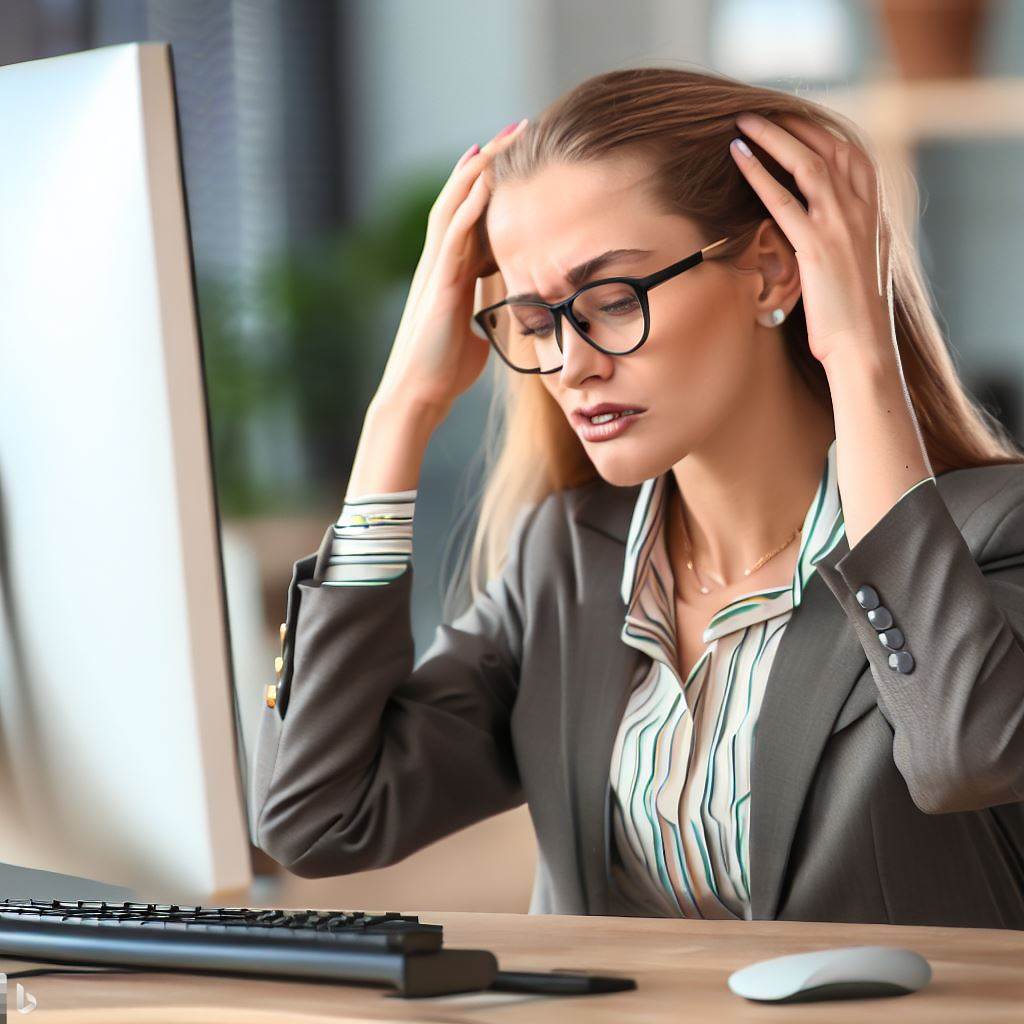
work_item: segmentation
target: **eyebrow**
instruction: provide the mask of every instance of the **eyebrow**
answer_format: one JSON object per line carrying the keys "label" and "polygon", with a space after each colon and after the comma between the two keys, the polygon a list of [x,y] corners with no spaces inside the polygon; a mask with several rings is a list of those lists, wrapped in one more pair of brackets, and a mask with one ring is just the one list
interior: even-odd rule
{"label": "eyebrow", "polygon": [[[571,288],[576,289],[611,263],[624,262],[635,262],[651,254],[653,250],[629,248],[620,248],[607,251],[591,258],[569,270],[566,276]],[[518,301],[537,300],[544,301],[542,296],[536,292],[525,292],[507,296],[505,301],[513,302]]]}

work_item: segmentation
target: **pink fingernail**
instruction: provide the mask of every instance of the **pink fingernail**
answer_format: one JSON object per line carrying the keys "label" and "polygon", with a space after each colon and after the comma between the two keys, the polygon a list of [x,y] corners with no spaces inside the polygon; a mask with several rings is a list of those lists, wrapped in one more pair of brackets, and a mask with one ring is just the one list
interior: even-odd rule
{"label": "pink fingernail", "polygon": [[512,123],[508,125],[499,132],[496,138],[500,138],[510,133],[516,128],[519,123],[518,121]]}
{"label": "pink fingernail", "polygon": [[456,167],[460,167],[463,163],[478,152],[480,148],[479,143],[475,143],[467,149],[457,162]]}

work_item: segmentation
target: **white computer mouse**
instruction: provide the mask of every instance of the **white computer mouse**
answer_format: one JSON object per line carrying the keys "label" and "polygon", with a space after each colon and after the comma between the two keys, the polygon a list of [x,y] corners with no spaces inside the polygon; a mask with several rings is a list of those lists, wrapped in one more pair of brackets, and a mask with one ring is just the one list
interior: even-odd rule
{"label": "white computer mouse", "polygon": [[916,952],[904,948],[874,945],[835,948],[788,955],[757,962],[734,971],[728,978],[729,987],[734,993],[755,1001],[794,1002],[900,995],[916,991],[929,982],[932,972],[928,961]]}

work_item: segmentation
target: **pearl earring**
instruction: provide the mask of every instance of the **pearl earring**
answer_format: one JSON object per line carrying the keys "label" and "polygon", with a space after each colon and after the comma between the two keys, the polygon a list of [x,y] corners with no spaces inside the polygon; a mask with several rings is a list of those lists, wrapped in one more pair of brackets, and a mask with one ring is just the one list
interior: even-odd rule
{"label": "pearl earring", "polygon": [[765,323],[764,319],[761,322],[766,326],[775,327],[781,324],[784,320],[786,315],[782,308],[775,308],[769,315],[769,323]]}

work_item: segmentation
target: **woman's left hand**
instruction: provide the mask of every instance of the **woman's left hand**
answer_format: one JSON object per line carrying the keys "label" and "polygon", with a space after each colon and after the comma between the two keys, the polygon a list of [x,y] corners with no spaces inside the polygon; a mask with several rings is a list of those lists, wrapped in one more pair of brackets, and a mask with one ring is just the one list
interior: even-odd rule
{"label": "woman's left hand", "polygon": [[744,112],[735,119],[741,131],[789,171],[809,204],[807,210],[769,171],[756,156],[745,156],[734,143],[729,146],[735,161],[795,250],[799,268],[810,352],[826,366],[835,357],[844,361],[864,359],[870,364],[891,360],[897,354],[891,302],[891,273],[888,236],[879,217],[877,179],[873,164],[860,148],[833,135],[829,130],[804,118],[784,114],[775,121]]}

